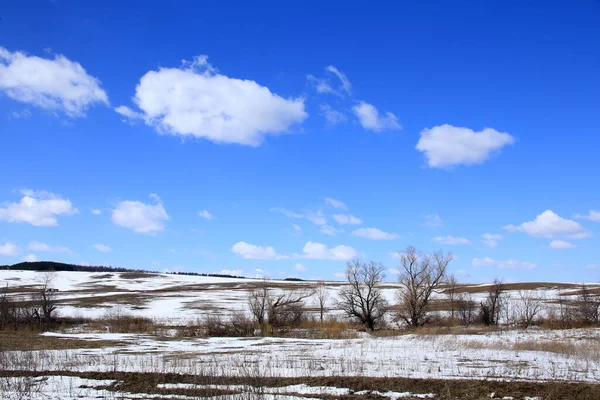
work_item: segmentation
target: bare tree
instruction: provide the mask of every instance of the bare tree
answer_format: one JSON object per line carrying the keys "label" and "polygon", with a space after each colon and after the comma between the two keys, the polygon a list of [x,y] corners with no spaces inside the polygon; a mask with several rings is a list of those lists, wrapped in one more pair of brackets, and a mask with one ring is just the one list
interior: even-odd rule
{"label": "bare tree", "polygon": [[592,324],[596,324],[600,322],[600,298],[587,284],[581,284],[577,298],[577,314],[580,320],[586,323]]}
{"label": "bare tree", "polygon": [[311,292],[295,290],[291,291],[291,290],[275,295],[270,295],[268,298],[268,320],[270,325],[275,328],[282,328],[294,326],[301,322],[304,316],[305,300],[314,294]]}
{"label": "bare tree", "polygon": [[458,296],[457,290],[458,286],[458,282],[454,274],[448,276],[446,283],[446,289],[444,292],[448,298],[450,303],[451,315],[451,321],[454,322],[455,316],[456,301]]}
{"label": "bare tree", "polygon": [[398,297],[400,302],[399,307],[398,317],[412,327],[422,326],[429,321],[430,302],[431,296],[443,284],[446,274],[447,266],[453,257],[452,253],[445,255],[441,250],[429,255],[420,255],[413,246],[409,246],[406,250],[406,252],[401,254],[401,263],[402,269],[399,277],[399,281],[401,288]]}
{"label": "bare tree", "polygon": [[39,325],[47,325],[53,322],[56,318],[57,301],[56,303],[55,289],[51,287],[56,277],[56,273],[53,271],[47,271],[43,272],[39,280],[40,282],[36,291],[33,296],[33,300],[34,306],[33,311],[33,318],[37,321]]}
{"label": "bare tree", "polygon": [[474,322],[477,315],[476,310],[477,306],[470,294],[461,293],[457,294],[456,301],[457,314],[461,324],[464,326],[466,326]]}
{"label": "bare tree", "polygon": [[252,290],[248,294],[248,304],[250,311],[254,318],[257,323],[262,326],[266,322],[268,302],[269,302],[269,290],[265,281],[261,286]]}
{"label": "bare tree", "polygon": [[518,294],[520,301],[518,308],[518,318],[520,323],[526,328],[532,325],[543,310],[543,301],[544,299],[542,295],[538,295],[535,291],[519,291]]}
{"label": "bare tree", "polygon": [[363,263],[358,260],[353,260],[347,264],[346,273],[346,277],[349,284],[340,291],[340,298],[339,307],[350,317],[355,319],[372,331],[384,319],[388,309],[388,304],[381,290],[378,286],[385,278],[383,265],[372,261],[368,263]]}
{"label": "bare tree", "polygon": [[488,295],[485,301],[480,303],[481,307],[481,319],[484,324],[488,326],[493,325],[498,325],[502,309],[505,307],[505,290],[503,281],[499,279],[495,279],[490,287],[488,291]]}
{"label": "bare tree", "polygon": [[329,298],[329,292],[324,282],[320,281],[317,284],[314,292],[316,296],[319,309],[320,321],[322,323],[324,319],[324,313],[326,309],[327,302]]}

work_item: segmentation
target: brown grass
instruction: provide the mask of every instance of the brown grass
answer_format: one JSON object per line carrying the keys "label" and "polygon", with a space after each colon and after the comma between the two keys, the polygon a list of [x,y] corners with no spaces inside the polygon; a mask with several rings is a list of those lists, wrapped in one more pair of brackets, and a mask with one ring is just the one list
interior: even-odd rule
{"label": "brown grass", "polygon": [[46,350],[80,349],[83,348],[100,348],[121,345],[118,341],[99,340],[95,341],[72,339],[64,339],[48,336],[43,336],[36,332],[22,330],[17,331],[0,331],[0,352],[5,351],[23,351]]}

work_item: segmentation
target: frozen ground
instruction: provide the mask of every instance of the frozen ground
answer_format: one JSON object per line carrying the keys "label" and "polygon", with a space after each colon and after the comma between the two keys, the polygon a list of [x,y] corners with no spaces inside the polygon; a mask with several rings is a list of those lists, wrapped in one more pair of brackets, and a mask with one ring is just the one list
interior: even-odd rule
{"label": "frozen ground", "polygon": [[[184,325],[199,318],[203,318],[209,313],[227,317],[235,312],[246,310],[248,291],[267,283],[274,293],[283,290],[310,290],[315,287],[315,282],[265,281],[254,279],[224,278],[167,274],[142,274],[138,276],[119,273],[57,272],[51,286],[59,290],[55,295],[59,302],[59,312],[60,316],[95,318],[101,318],[117,305],[130,315],[149,317],[173,325]],[[27,291],[39,285],[42,273],[32,271],[11,271],[1,270],[0,275],[0,288],[8,287],[14,296],[27,297]],[[554,298],[560,293],[567,296],[578,289],[577,284],[545,284],[541,283],[528,285],[542,298],[549,300]],[[343,282],[325,282],[330,293],[328,314],[338,314],[339,310],[334,307],[339,291],[343,286]],[[486,295],[487,285],[465,285],[461,288],[470,292],[477,302]],[[397,283],[386,283],[383,287],[384,294],[391,304],[396,303]],[[312,298],[308,300],[308,307],[316,307],[316,299]],[[517,301],[518,293],[512,293],[512,300]],[[434,296],[440,299],[446,298],[442,293]]]}
{"label": "frozen ground", "polygon": [[[121,345],[97,349],[50,350],[26,352],[3,352],[3,362],[7,368],[29,370],[33,364],[38,371],[146,372],[243,377],[250,373],[264,377],[298,377],[355,376],[451,379],[466,379],[532,380],[537,381],[554,380],[596,382],[600,379],[600,329],[580,329],[564,331],[511,331],[474,335],[406,335],[394,337],[333,340],[272,338],[212,338],[188,340],[169,340],[134,334],[73,334],[45,333],[65,339],[102,340],[117,340]],[[20,364],[17,360],[29,360]]]}

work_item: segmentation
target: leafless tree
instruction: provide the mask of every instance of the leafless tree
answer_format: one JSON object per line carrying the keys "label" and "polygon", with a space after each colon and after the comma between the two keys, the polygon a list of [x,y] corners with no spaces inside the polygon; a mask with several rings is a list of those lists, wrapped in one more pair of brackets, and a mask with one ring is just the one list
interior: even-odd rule
{"label": "leafless tree", "polygon": [[40,325],[47,325],[51,323],[55,320],[56,316],[57,303],[56,301],[55,290],[51,287],[56,278],[56,273],[53,271],[44,271],[39,279],[40,284],[38,286],[33,299],[35,308],[33,312],[34,313],[34,317]]}
{"label": "leafless tree", "polygon": [[595,292],[586,284],[581,284],[579,290],[577,297],[577,314],[580,320],[586,323],[593,324],[598,324],[600,321],[600,296]]}
{"label": "leafless tree", "polygon": [[458,286],[458,282],[454,274],[448,276],[446,283],[446,288],[444,292],[448,298],[450,303],[451,315],[451,321],[454,322],[455,317],[455,313],[456,303],[458,295],[457,290]]}
{"label": "leafless tree", "polygon": [[329,292],[324,282],[320,281],[317,284],[314,292],[316,296],[319,309],[320,321],[322,323],[324,319],[324,315],[326,308],[327,302],[329,298]]}
{"label": "leafless tree", "polygon": [[267,312],[269,300],[269,290],[266,282],[263,282],[259,287],[252,290],[248,293],[248,304],[250,311],[254,318],[257,323],[262,326],[266,322]]}
{"label": "leafless tree", "polygon": [[477,306],[470,294],[463,293],[459,293],[456,298],[456,307],[459,320],[462,325],[465,326],[469,325],[475,321],[477,316],[476,310]]}
{"label": "leafless tree", "polygon": [[275,328],[282,328],[294,326],[301,322],[304,315],[305,300],[311,296],[313,292],[298,290],[288,290],[288,291],[274,295],[270,295],[268,298],[268,320],[270,325]]}
{"label": "leafless tree", "polygon": [[519,298],[518,315],[519,322],[526,328],[532,325],[543,310],[544,299],[542,294],[538,294],[534,291],[528,290],[530,291],[519,291],[518,294]]}
{"label": "leafless tree", "polygon": [[480,303],[481,307],[481,319],[484,324],[488,326],[493,325],[498,325],[503,307],[505,307],[505,290],[503,281],[499,279],[495,279],[488,291],[488,295],[485,301]]}
{"label": "leafless tree", "polygon": [[420,255],[413,246],[409,246],[404,253],[401,254],[401,264],[402,268],[399,277],[399,281],[401,288],[398,294],[399,302],[399,307],[398,318],[404,321],[412,327],[417,327],[425,324],[429,321],[430,301],[432,294],[440,288],[444,281],[446,274],[447,267],[453,257],[452,253],[444,255],[443,251],[438,251],[430,255]]}
{"label": "leafless tree", "polygon": [[364,263],[359,260],[353,260],[347,264],[346,273],[346,277],[349,285],[343,288],[340,292],[340,298],[339,307],[350,317],[355,319],[372,331],[376,328],[377,324],[383,320],[388,310],[388,304],[380,288],[378,287],[385,277],[383,265],[372,261],[368,263]]}

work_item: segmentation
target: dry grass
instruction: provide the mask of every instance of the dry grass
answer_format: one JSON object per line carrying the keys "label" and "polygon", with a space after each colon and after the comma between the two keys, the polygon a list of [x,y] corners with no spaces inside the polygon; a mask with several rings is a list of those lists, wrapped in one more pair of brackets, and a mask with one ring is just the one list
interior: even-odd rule
{"label": "dry grass", "polygon": [[136,279],[151,278],[160,277],[161,275],[153,273],[137,272],[124,272],[118,276],[122,279]]}
{"label": "dry grass", "polygon": [[121,343],[117,341],[102,340],[92,341],[72,339],[64,339],[48,336],[43,336],[36,332],[21,330],[17,331],[0,331],[0,352],[7,351],[23,351],[46,350],[80,349],[83,348],[100,348],[112,346],[117,346]]}

